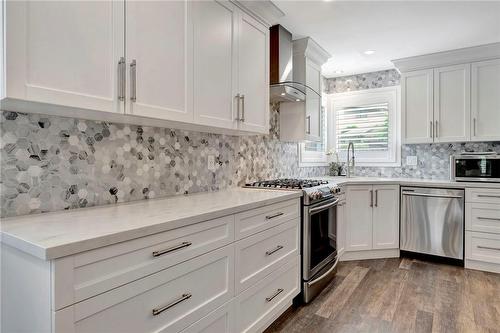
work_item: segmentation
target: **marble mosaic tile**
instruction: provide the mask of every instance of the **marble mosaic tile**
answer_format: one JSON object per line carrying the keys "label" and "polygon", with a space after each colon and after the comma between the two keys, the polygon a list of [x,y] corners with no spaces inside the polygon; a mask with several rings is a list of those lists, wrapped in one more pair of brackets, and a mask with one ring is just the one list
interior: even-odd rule
{"label": "marble mosaic tile", "polygon": [[[204,191],[213,191],[242,185],[246,182],[279,177],[311,177],[325,175],[328,169],[323,167],[298,168],[297,144],[279,142],[279,105],[273,105],[270,120],[271,129],[269,135],[239,137],[162,128],[117,124],[50,116],[9,112],[1,112],[0,126],[1,130],[0,154],[1,158],[0,204],[3,217],[92,206]],[[217,169],[213,172],[207,169],[207,155],[214,155]]]}
{"label": "marble mosaic tile", "polygon": [[380,71],[349,76],[340,77],[325,79],[324,82],[324,88],[326,93],[329,94],[377,88],[400,85],[400,75],[394,68],[389,70]]}

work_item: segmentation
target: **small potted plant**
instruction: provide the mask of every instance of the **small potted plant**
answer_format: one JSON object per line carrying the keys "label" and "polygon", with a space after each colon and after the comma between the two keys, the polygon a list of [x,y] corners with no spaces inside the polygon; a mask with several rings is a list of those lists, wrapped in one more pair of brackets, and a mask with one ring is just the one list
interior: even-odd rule
{"label": "small potted plant", "polygon": [[329,165],[329,175],[332,176],[340,176],[342,173],[342,169],[343,167],[341,162],[340,164],[338,153],[334,150],[332,149],[328,151],[326,155],[327,155],[330,162]]}

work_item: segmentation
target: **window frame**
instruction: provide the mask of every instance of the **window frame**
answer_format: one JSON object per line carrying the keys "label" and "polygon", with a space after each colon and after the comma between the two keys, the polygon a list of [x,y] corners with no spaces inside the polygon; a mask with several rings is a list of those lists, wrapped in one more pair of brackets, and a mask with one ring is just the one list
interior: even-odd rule
{"label": "window frame", "polygon": [[[356,155],[355,165],[360,166],[377,166],[394,167],[401,166],[401,111],[400,86],[390,86],[392,87],[375,88],[342,93],[329,94],[328,97],[327,136],[329,140],[327,146],[328,151],[336,151],[337,130],[336,125],[336,110],[342,107],[353,106],[360,106],[375,103],[388,103],[389,109],[389,153],[387,157],[382,157],[374,152],[362,154],[358,151]],[[346,161],[346,156],[345,151],[338,151],[340,161]]]}

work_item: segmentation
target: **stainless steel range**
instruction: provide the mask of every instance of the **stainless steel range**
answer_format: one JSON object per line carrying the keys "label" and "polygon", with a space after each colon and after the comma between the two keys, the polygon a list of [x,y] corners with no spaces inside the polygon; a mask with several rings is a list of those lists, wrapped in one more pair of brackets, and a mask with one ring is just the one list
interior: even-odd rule
{"label": "stainless steel range", "polygon": [[337,223],[336,223],[338,196],[340,189],[336,184],[331,184],[327,181],[321,180],[293,179],[279,179],[267,181],[261,181],[248,184],[244,187],[255,188],[303,191],[301,232],[302,238],[301,252],[302,258],[302,293],[303,301],[308,303],[328,284],[335,274],[338,261],[337,252]]}

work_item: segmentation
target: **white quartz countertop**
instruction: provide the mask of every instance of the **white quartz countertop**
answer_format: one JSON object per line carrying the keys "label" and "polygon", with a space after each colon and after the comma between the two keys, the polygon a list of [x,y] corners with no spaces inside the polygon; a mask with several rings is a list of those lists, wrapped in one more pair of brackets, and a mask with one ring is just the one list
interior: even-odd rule
{"label": "white quartz countertop", "polygon": [[448,180],[419,179],[415,178],[391,178],[369,177],[359,177],[355,176],[348,178],[342,176],[340,177],[335,177],[325,176],[323,177],[314,177],[317,179],[323,179],[338,185],[353,185],[360,184],[358,185],[373,184],[396,184],[404,186],[412,186],[435,187],[458,188],[500,188],[500,183],[463,182],[459,182]]}
{"label": "white quartz countertop", "polygon": [[303,194],[299,191],[260,190],[252,189],[237,188],[218,192],[202,193],[141,201],[58,212],[22,216],[2,219],[0,227],[2,242],[18,249],[45,260],[57,258],[172,229],[236,213],[266,205],[299,197]]}

